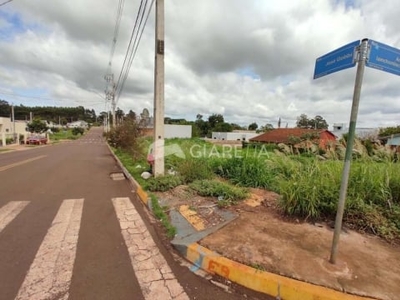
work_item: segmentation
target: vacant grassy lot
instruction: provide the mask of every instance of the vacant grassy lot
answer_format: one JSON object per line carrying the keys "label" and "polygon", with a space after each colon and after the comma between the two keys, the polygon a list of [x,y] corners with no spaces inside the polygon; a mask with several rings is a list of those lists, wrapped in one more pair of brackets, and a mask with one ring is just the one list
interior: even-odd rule
{"label": "vacant grassy lot", "polygon": [[[132,157],[118,150],[116,152],[133,176],[138,179],[147,190],[167,190],[181,184],[187,184],[199,192],[211,194],[216,187],[220,195],[231,195],[227,187],[215,186],[215,181],[209,180],[217,176],[225,179],[234,186],[241,187],[259,187],[274,191],[281,195],[279,202],[282,213],[293,216],[315,221],[320,220],[334,220],[339,193],[343,162],[339,160],[326,160],[322,161],[312,156],[293,155],[287,156],[278,152],[270,152],[267,148],[255,149],[242,149],[237,146],[221,146],[213,145],[199,139],[172,139],[166,141],[166,148],[178,145],[181,152],[171,153],[165,157],[165,169],[177,175],[169,175],[162,178],[152,179],[145,181],[140,178],[140,174],[148,168],[145,158],[145,152],[142,160],[133,161]],[[352,162],[344,220],[347,226],[362,231],[378,235],[390,241],[400,241],[400,168],[399,163],[384,159],[378,162],[370,159],[360,158]],[[235,193],[245,193],[245,189],[237,191],[232,187]],[[145,140],[145,145],[150,145],[150,140]]]}

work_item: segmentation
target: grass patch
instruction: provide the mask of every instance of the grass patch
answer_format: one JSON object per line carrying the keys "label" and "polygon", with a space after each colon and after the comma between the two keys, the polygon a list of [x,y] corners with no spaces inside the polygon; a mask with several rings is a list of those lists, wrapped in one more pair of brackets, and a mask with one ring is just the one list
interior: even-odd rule
{"label": "grass patch", "polygon": [[183,160],[177,167],[177,173],[181,176],[182,180],[185,184],[198,180],[211,179],[214,175],[207,159],[201,158],[190,158],[192,159]]}
{"label": "grass patch", "polygon": [[188,185],[189,187],[196,191],[200,196],[209,197],[218,197],[218,206],[227,206],[238,203],[238,201],[246,199],[249,195],[248,190],[244,188],[240,187],[234,186],[228,183],[212,180],[197,180]]}
{"label": "grass patch", "polygon": [[[247,148],[238,153],[242,157],[235,157],[223,156],[223,149],[199,139],[173,139],[165,141],[167,146],[175,144],[179,145],[185,155],[185,159],[176,155],[170,155],[165,158],[165,168],[177,171],[180,176],[166,176],[145,181],[139,175],[148,168],[145,160],[133,160],[132,156],[127,156],[118,150],[115,151],[127,169],[145,189],[163,191],[186,183],[201,196],[218,197],[223,198],[217,203],[221,206],[233,204],[247,197],[247,190],[240,187],[265,188],[276,192],[281,195],[279,205],[283,213],[293,216],[316,220],[334,220],[335,218],[343,166],[343,161],[335,159],[322,161],[310,155],[292,155],[288,156],[279,152],[260,155],[255,149]],[[387,159],[376,160],[372,158],[365,158],[361,157],[352,162],[346,201],[344,220],[348,227],[377,235],[391,241],[400,241],[400,164]],[[211,179],[216,175],[227,179],[231,184]],[[151,143],[151,139],[146,142]]]}
{"label": "grass patch", "polygon": [[169,219],[168,216],[164,210],[159,204],[158,200],[156,196],[151,194],[150,197],[151,198],[152,210],[154,214],[161,222],[164,227],[165,227],[167,235],[169,238],[173,238],[176,234],[176,228],[171,224]]}
{"label": "grass patch", "polygon": [[164,192],[174,188],[175,187],[181,185],[183,182],[181,177],[180,176],[172,175],[164,175],[166,176],[161,176],[156,178],[152,177],[148,179],[145,183],[146,189],[150,191],[155,191]]}
{"label": "grass patch", "polygon": [[58,132],[55,132],[49,135],[49,139],[52,141],[69,140],[75,140],[79,138],[81,136],[75,135],[73,134],[73,130],[71,129],[63,129]]}

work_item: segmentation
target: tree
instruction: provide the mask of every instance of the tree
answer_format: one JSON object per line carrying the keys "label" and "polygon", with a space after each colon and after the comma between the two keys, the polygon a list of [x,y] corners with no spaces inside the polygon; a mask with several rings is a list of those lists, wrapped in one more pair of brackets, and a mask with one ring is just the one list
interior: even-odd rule
{"label": "tree", "polygon": [[309,129],[310,127],[309,120],[306,114],[301,114],[297,119],[296,125],[298,128],[302,128]]}
{"label": "tree", "polygon": [[11,108],[8,102],[4,100],[0,100],[0,117],[9,117],[11,112]]}
{"label": "tree", "polygon": [[214,126],[213,131],[220,132],[232,132],[232,128],[231,124],[223,122],[224,123],[217,123],[215,127]]}
{"label": "tree", "polygon": [[32,122],[27,125],[29,132],[34,133],[32,132],[38,133],[43,132],[47,130],[47,126],[45,122],[44,122],[40,119],[39,118],[35,118]]}
{"label": "tree", "polygon": [[128,115],[127,113],[126,117],[132,120],[136,120],[136,113],[134,111],[130,110],[129,109]]}
{"label": "tree", "polygon": [[248,130],[254,130],[252,131],[257,130],[258,126],[258,124],[254,122],[252,123],[248,126]]}
{"label": "tree", "polygon": [[329,126],[325,119],[322,116],[318,115],[314,117],[316,118],[310,120],[310,125],[315,129],[328,129]]}
{"label": "tree", "polygon": [[234,123],[229,124],[232,126],[232,130],[239,130],[246,129],[246,127],[243,128],[243,127],[238,124]]}
{"label": "tree", "polygon": [[197,114],[196,116],[196,120],[194,123],[194,128],[196,129],[193,129],[194,134],[197,135],[201,137],[203,137],[207,135],[210,128],[209,127],[209,122],[203,120],[203,116],[201,114]]}
{"label": "tree", "polygon": [[400,133],[400,125],[396,126],[398,127],[391,127],[381,128],[379,131],[379,135],[380,137],[391,136],[389,135]]}
{"label": "tree", "polygon": [[306,114],[301,114],[297,119],[297,120],[296,124],[298,128],[311,129],[328,129],[329,126],[325,119],[322,116],[318,115],[314,117],[316,118],[310,119],[308,118]]}
{"label": "tree", "polygon": [[213,114],[209,116],[208,121],[211,129],[212,129],[219,123],[224,123],[224,117],[220,114]]}

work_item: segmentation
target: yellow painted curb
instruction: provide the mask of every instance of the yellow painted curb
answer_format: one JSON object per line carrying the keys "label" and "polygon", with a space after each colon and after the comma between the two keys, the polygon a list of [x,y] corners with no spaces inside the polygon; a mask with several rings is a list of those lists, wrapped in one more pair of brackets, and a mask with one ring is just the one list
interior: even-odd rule
{"label": "yellow painted curb", "polygon": [[203,219],[201,219],[197,213],[189,208],[189,205],[182,205],[179,207],[179,211],[184,218],[198,231],[201,231],[205,229],[205,227]]}
{"label": "yellow painted curb", "polygon": [[373,299],[364,297],[347,294],[327,288],[289,278],[271,273],[254,269],[250,267],[225,258],[214,252],[195,243],[187,246],[186,258],[199,267],[210,273],[219,275],[241,285],[253,290],[261,292],[273,296],[278,296],[282,299],[289,300],[361,300]]}
{"label": "yellow painted curb", "polygon": [[140,185],[138,185],[136,192],[139,197],[143,203],[148,204],[148,194],[144,191]]}

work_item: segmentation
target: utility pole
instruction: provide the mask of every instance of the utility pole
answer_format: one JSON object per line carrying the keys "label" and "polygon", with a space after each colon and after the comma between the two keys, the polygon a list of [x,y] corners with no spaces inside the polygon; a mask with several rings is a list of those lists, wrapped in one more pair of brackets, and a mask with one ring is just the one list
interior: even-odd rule
{"label": "utility pole", "polygon": [[155,45],[155,63],[154,96],[154,142],[153,146],[154,164],[153,173],[155,178],[156,177],[164,175],[164,52],[165,48],[164,43],[164,0],[156,0],[156,22]]}
{"label": "utility pole", "polygon": [[337,212],[335,223],[330,259],[331,264],[335,264],[337,256],[339,239],[342,228],[342,222],[344,211],[346,197],[351,163],[355,132],[362,85],[366,61],[368,54],[368,39],[364,39],[359,47],[358,54],[358,63],[354,89],[352,106],[350,120],[350,125],[348,134],[344,165],[342,173],[342,177]]}
{"label": "utility pole", "polygon": [[15,128],[15,117],[14,110],[14,106],[13,104],[11,108],[12,110],[12,114],[13,130],[13,136],[14,142],[17,142]]}

